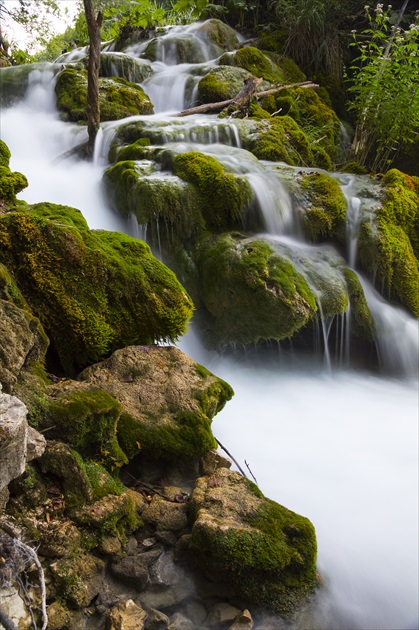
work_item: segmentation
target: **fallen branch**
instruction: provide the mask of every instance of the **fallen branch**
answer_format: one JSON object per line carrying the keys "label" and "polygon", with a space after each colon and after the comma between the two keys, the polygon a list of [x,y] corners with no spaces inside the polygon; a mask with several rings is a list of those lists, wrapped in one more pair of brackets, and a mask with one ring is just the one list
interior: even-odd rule
{"label": "fallen branch", "polygon": [[244,477],[248,478],[248,477],[237,461],[233,456],[220,442],[217,438],[215,438],[217,443],[221,449],[225,451],[226,454],[230,457],[237,467],[239,471]]}
{"label": "fallen branch", "polygon": [[250,468],[250,467],[247,461],[245,459],[245,464],[256,484],[257,486],[258,484],[257,480],[252,471]]}
{"label": "fallen branch", "polygon": [[183,117],[196,114],[208,113],[221,111],[231,105],[237,105],[239,108],[244,106],[250,99],[253,95],[258,99],[278,92],[282,90],[299,87],[304,88],[318,88],[320,85],[307,81],[290,84],[285,84],[259,92],[255,91],[262,82],[262,79],[258,79],[254,78],[257,84],[255,88],[251,93],[247,95],[246,92],[248,93],[247,85],[242,88],[235,98],[222,101],[215,103],[209,103],[190,108],[182,111],[176,117]]}

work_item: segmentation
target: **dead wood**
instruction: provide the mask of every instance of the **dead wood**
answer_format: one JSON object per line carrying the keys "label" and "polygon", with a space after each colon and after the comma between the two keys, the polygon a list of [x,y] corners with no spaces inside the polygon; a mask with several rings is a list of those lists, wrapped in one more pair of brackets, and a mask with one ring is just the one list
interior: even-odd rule
{"label": "dead wood", "polygon": [[250,99],[254,96],[259,99],[282,90],[299,87],[304,88],[318,88],[320,85],[307,81],[290,84],[285,84],[256,93],[256,91],[264,79],[253,77],[247,81],[242,89],[238,93],[235,98],[222,101],[215,103],[210,103],[201,105],[184,110],[177,114],[178,118],[196,114],[208,113],[221,111],[231,105],[236,105],[239,109],[243,109],[250,103]]}

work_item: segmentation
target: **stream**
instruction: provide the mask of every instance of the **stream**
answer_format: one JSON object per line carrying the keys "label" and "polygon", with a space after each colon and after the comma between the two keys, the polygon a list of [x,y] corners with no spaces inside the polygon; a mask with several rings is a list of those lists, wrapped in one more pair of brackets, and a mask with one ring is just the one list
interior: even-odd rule
{"label": "stream", "polygon": [[[264,353],[248,347],[237,353],[222,354],[203,348],[192,326],[189,332],[179,343],[180,348],[233,386],[236,396],[213,421],[213,432],[243,466],[246,460],[265,495],[310,519],[316,527],[319,548],[318,567],[324,584],[306,610],[296,618],[291,630],[413,630],[418,627],[418,322],[403,310],[386,302],[365,278],[361,279],[378,332],[376,341],[381,373],[373,373],[361,367],[350,368],[350,351],[342,323],[342,347],[339,358],[329,355],[327,321],[319,327],[322,350],[307,357],[275,343]],[[124,219],[108,206],[101,183],[109,144],[118,123],[105,123],[98,139],[94,164],[73,158],[62,160],[56,158],[85,139],[85,128],[61,121],[56,111],[53,91],[56,66],[44,66],[30,75],[26,96],[1,112],[1,136],[12,152],[11,168],[26,174],[30,186],[18,196],[30,203],[46,201],[79,207],[91,228],[122,231],[137,237],[143,234],[135,219]],[[165,128],[165,142],[176,143],[177,150],[186,151],[190,146],[215,156],[233,172],[245,173],[253,187],[265,222],[264,237],[299,260],[309,256],[317,261],[320,269],[330,254],[303,242],[294,223],[292,205],[286,185],[293,169],[284,165],[262,164],[241,148],[233,126],[209,116],[195,116],[187,120],[172,119],[171,114],[185,105],[184,89],[187,64],[176,65],[176,60],[162,47],[164,59],[152,63],[155,74],[143,87],[155,96],[159,83],[165,86],[164,96],[154,97],[157,114],[141,118],[153,125],[173,121],[173,128]],[[335,174],[346,196],[348,208],[348,262],[355,268],[358,213],[370,210],[359,196],[356,177]],[[265,626],[283,628],[281,620],[268,619]],[[139,47],[128,51],[133,56],[142,54]],[[207,134],[196,132],[206,126]]]}

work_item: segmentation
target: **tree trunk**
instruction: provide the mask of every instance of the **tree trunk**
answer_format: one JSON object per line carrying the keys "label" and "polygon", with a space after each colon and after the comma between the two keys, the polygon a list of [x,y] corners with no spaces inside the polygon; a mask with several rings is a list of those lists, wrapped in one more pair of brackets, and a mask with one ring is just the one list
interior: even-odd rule
{"label": "tree trunk", "polygon": [[100,60],[101,38],[100,33],[103,20],[103,15],[100,11],[95,18],[93,0],[83,0],[90,43],[89,51],[88,74],[88,87],[86,112],[87,118],[88,140],[87,151],[89,156],[93,156],[95,140],[100,126],[99,76]]}

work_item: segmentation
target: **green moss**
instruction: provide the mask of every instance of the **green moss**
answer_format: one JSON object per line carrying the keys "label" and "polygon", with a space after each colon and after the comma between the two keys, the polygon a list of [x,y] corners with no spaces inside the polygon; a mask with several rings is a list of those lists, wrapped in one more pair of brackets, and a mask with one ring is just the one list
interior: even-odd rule
{"label": "green moss", "polygon": [[291,263],[273,252],[268,243],[225,234],[202,240],[195,250],[194,255],[199,275],[200,297],[207,312],[208,326],[212,331],[212,338],[208,341],[222,346],[234,343],[250,343],[265,339],[281,339],[290,337],[310,320],[317,309],[315,297],[303,277],[293,267]]}
{"label": "green moss", "polygon": [[372,341],[374,338],[375,324],[363,291],[362,286],[356,273],[349,269],[345,269],[344,274],[347,285],[350,302],[350,325],[351,333],[359,337]]}
{"label": "green moss", "polygon": [[415,179],[405,175],[398,171],[393,169],[382,179],[385,186],[382,205],[376,212],[376,221],[365,219],[361,227],[359,242],[359,256],[361,264],[368,272],[377,276],[378,280],[382,282],[385,293],[392,299],[399,301],[409,309],[415,316],[419,316],[419,196],[417,192]]}
{"label": "green moss", "polygon": [[[83,460],[80,456],[80,464],[85,472],[91,486],[94,500],[98,500],[110,494],[120,496],[126,489],[122,482],[115,476],[109,473],[104,466],[95,461],[87,459]],[[106,454],[104,459],[107,459]]]}
{"label": "green moss", "polygon": [[[248,512],[243,519],[248,526],[237,528],[223,526],[222,522],[208,529],[195,524],[192,530],[191,546],[194,551],[203,561],[208,570],[219,580],[230,584],[246,599],[286,615],[292,614],[314,588],[315,582],[317,547],[314,527],[309,520],[268,499],[262,499],[256,511]],[[259,498],[261,494],[258,489],[254,494]]]}
{"label": "green moss", "polygon": [[341,233],[345,226],[346,212],[346,203],[345,198],[338,182],[327,174],[317,172],[309,174],[303,176],[301,184],[301,191],[304,201],[304,210],[303,227],[307,237],[316,242],[340,237]]}
{"label": "green moss", "polygon": [[214,103],[226,100],[232,97],[229,83],[215,74],[209,73],[200,80],[198,87],[198,103]]}
{"label": "green moss", "polygon": [[251,187],[246,179],[225,172],[224,168],[215,158],[196,152],[190,152],[177,155],[174,162],[173,170],[176,175],[193,186],[199,204],[207,227],[213,230],[224,230],[241,225],[253,195]]}
{"label": "green moss", "polygon": [[0,216],[0,262],[6,265],[34,315],[39,318],[51,342],[51,350],[68,376],[89,364],[101,359],[116,348],[134,344],[148,344],[160,339],[175,339],[184,332],[192,310],[191,302],[172,272],[152,256],[149,248],[145,243],[122,234],[88,230],[80,213],[71,208],[49,204],[37,204],[26,211],[10,213]]}
{"label": "green moss", "polygon": [[[149,99],[140,86],[135,83],[131,83],[122,78],[114,77],[112,79],[106,78],[99,79],[100,115],[101,121],[121,119],[128,116],[142,114],[153,114],[153,106]],[[67,68],[59,74],[56,84],[55,90],[57,98],[57,106],[64,114],[67,119],[76,122],[87,120],[86,108],[87,104],[87,71],[83,71],[72,68]]]}
{"label": "green moss", "polygon": [[283,161],[290,165],[315,166],[316,162],[309,139],[296,122],[289,116],[260,121],[260,125],[255,132],[245,139],[245,147],[253,153],[259,159],[274,161]]}
{"label": "green moss", "polygon": [[281,68],[274,63],[256,47],[249,46],[238,49],[233,55],[223,55],[220,59],[220,64],[231,65],[235,65],[245,69],[255,76],[266,80],[272,83],[283,82],[285,78],[285,75]]}
{"label": "green moss", "polygon": [[0,166],[0,200],[8,204],[15,204],[16,200],[16,195],[21,191],[28,186],[27,178],[22,174],[18,172],[14,172],[10,171],[9,166]]}
{"label": "green moss", "polygon": [[49,429],[49,437],[64,440],[84,456],[99,458],[110,469],[118,467],[128,461],[119,446],[116,437],[116,427],[121,411],[121,405],[109,394],[103,390],[91,388],[65,392],[57,398],[50,401],[47,415],[43,421]]}
{"label": "green moss", "polygon": [[352,161],[343,165],[339,170],[340,172],[356,174],[362,175],[367,173],[368,172],[366,168],[367,167],[361,166],[359,163]]}
{"label": "green moss", "polygon": [[11,155],[10,151],[8,147],[4,141],[0,139],[0,166],[8,168]]}

